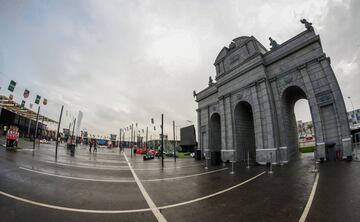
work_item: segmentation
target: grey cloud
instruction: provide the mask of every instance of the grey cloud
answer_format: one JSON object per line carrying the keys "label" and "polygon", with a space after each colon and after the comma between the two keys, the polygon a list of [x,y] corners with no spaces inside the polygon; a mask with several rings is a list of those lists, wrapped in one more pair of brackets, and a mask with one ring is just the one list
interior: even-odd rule
{"label": "grey cloud", "polygon": [[[357,77],[359,66],[355,69],[353,74],[343,78],[341,73],[344,68],[342,64],[351,62],[359,64],[353,49],[359,40],[358,20],[359,2],[355,1],[340,2],[326,1],[263,1],[257,0],[251,1],[232,1],[65,1],[61,3],[40,1],[27,4],[25,0],[16,3],[0,2],[0,25],[5,28],[0,33],[0,45],[4,63],[0,69],[22,80],[59,103],[66,101],[73,105],[74,110],[80,109],[84,111],[84,127],[97,133],[117,133],[119,128],[135,122],[145,125],[150,123],[150,118],[155,118],[159,123],[161,112],[165,114],[167,131],[171,130],[170,124],[173,119],[180,124],[186,124],[186,120],[196,120],[196,104],[192,97],[192,89],[200,90],[206,87],[208,76],[214,76],[215,70],[212,64],[221,48],[229,44],[232,39],[242,35],[253,35],[266,46],[271,35],[281,43],[304,29],[299,22],[300,18],[305,17],[312,21],[321,35],[324,49],[332,58],[334,68],[345,95],[354,95],[359,94],[353,79]],[[19,61],[23,66],[16,66],[14,60]],[[355,104],[360,105],[360,100],[356,98]]]}

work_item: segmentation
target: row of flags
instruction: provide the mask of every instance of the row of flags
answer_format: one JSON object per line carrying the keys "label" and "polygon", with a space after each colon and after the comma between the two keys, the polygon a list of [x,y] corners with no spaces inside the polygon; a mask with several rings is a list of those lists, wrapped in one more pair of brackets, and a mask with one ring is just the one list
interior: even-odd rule
{"label": "row of flags", "polygon": [[[132,129],[132,125],[129,126],[122,129],[122,130],[126,131],[130,131]],[[154,124],[154,118],[151,118],[151,124],[153,124],[154,126],[153,127],[154,131],[156,131],[156,127]],[[142,131],[138,130],[138,133],[142,132],[143,133],[146,131],[143,129],[140,130]],[[135,126],[138,127],[138,123],[135,123]],[[161,129],[161,124],[160,127]]]}
{"label": "row of flags", "polygon": [[[8,87],[8,90],[13,93],[15,89],[17,83],[13,80],[11,80]],[[25,89],[23,93],[24,100],[25,99],[27,99],[30,95],[30,91],[27,89]],[[41,100],[41,96],[40,95],[36,95],[34,103],[38,105],[39,105]],[[42,103],[43,105],[47,105],[48,101],[46,98],[43,98]],[[26,101],[22,100],[20,105],[23,109],[25,106]],[[11,93],[8,99],[13,100],[13,96]],[[30,109],[32,109],[33,105],[31,102],[29,105]]]}

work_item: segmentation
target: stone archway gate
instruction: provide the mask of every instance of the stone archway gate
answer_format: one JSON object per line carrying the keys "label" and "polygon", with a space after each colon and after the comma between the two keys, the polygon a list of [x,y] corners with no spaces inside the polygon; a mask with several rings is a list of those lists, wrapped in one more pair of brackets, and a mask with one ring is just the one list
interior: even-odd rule
{"label": "stone archway gate", "polygon": [[336,145],[332,148],[339,152],[344,159],[352,155],[352,150],[349,127],[343,97],[330,63],[330,59],[323,51],[319,35],[315,33],[313,27],[305,21],[306,30],[281,44],[277,44],[274,40],[270,38],[271,49],[267,50],[263,45],[252,36],[243,36],[234,39],[229,46],[222,49],[215,60],[216,74],[216,83],[210,76],[208,87],[198,93],[194,92],[198,106],[197,112],[198,124],[199,146],[203,152],[209,151],[209,118],[215,113],[220,114],[221,132],[221,148],[223,161],[231,160],[233,151],[239,149],[236,140],[234,109],[238,103],[244,101],[250,104],[253,112],[256,149],[256,162],[263,164],[270,161],[270,155],[272,162],[286,162],[292,159],[293,150],[287,139],[289,130],[285,126],[285,105],[282,99],[284,92],[290,87],[298,87],[306,94],[306,98],[309,102],[315,132],[316,146],[316,155],[318,159],[326,158],[326,147],[330,144]]}

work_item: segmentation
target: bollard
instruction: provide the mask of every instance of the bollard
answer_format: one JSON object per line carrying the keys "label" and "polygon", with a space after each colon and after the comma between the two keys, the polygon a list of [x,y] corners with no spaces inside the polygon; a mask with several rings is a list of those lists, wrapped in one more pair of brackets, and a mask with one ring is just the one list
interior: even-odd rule
{"label": "bollard", "polygon": [[270,153],[270,171],[269,169],[268,174],[273,174],[272,167],[272,153]]}
{"label": "bollard", "polygon": [[230,174],[234,174],[235,173],[234,170],[234,161],[231,161],[232,168]]}
{"label": "bollard", "polygon": [[282,159],[282,153],[280,149],[279,152],[280,162],[279,160],[280,164],[280,166],[283,166],[284,165],[284,161]]}
{"label": "bollard", "polygon": [[310,172],[315,173],[319,172],[318,171],[317,166],[317,161],[315,157],[314,160],[314,169]]}
{"label": "bollard", "polygon": [[247,167],[245,168],[249,169],[250,168],[249,161],[249,150],[247,153]]}
{"label": "bollard", "polygon": [[204,169],[207,170],[208,170],[208,161],[206,160],[208,160],[205,154],[205,165]]}

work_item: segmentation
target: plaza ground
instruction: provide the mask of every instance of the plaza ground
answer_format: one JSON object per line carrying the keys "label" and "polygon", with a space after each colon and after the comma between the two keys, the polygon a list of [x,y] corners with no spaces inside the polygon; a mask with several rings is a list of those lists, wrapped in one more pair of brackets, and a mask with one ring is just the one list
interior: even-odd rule
{"label": "plaza ground", "polygon": [[[21,149],[16,152],[9,152],[1,145],[0,152],[0,207],[1,221],[158,221],[148,204],[149,198],[154,204],[157,211],[168,221],[298,221],[306,213],[306,221],[360,221],[360,213],[357,209],[360,204],[360,162],[332,162],[320,164],[320,173],[317,181],[317,174],[310,172],[314,168],[313,153],[302,154],[297,160],[283,166],[274,166],[272,175],[267,173],[269,168],[262,166],[248,168],[239,164],[235,164],[235,174],[230,174],[231,168],[230,164],[204,169],[206,163],[189,158],[180,158],[175,162],[171,157],[164,160],[165,168],[161,170],[161,159],[143,161],[142,156],[132,156],[127,148],[123,154],[117,149],[98,148],[98,153],[89,153],[88,148],[80,146],[76,149],[75,156],[71,156],[62,143],[59,148],[57,162],[54,157],[54,144],[42,144],[33,151],[31,142],[20,141]],[[130,169],[128,162],[136,175],[148,196],[144,195]],[[316,180],[317,185],[313,201],[308,201]],[[308,211],[305,206],[309,206],[308,202],[312,203]],[[3,138],[0,143],[4,144]]]}

